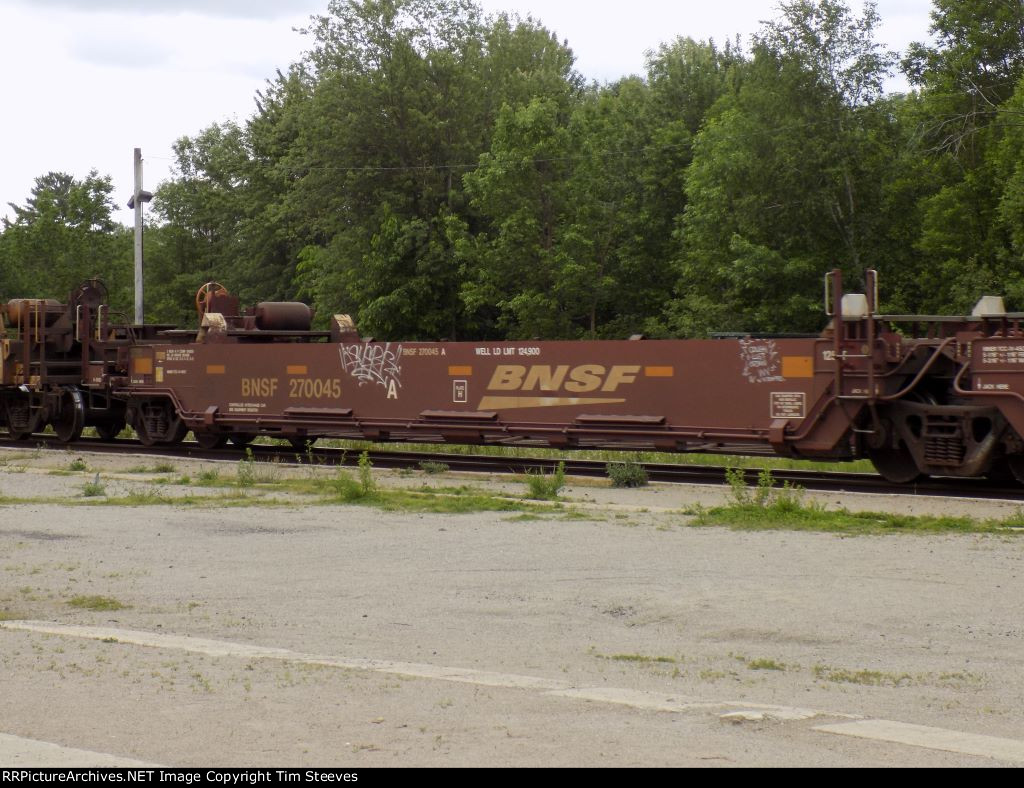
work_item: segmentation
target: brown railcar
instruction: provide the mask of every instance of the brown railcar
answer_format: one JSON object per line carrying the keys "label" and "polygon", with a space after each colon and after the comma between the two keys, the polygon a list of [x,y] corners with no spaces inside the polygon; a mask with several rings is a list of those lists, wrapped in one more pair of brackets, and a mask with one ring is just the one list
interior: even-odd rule
{"label": "brown railcar", "polygon": [[954,476],[1012,475],[1024,481],[1024,314],[1006,314],[997,300],[984,299],[971,317],[878,315],[875,274],[869,272],[867,294],[843,294],[838,271],[827,276],[826,309],[832,319],[821,336],[800,338],[744,336],[706,340],[383,342],[361,339],[347,316],[333,316],[328,331],[312,331],[310,308],[298,303],[264,303],[242,313],[237,300],[215,282],[204,286],[196,297],[202,325],[198,332],[162,326],[134,326],[112,322],[100,283],[86,282],[65,304],[19,298],[0,309],[5,328],[0,363],[0,419],[15,439],[52,425],[62,440],[73,441],[90,425],[109,437],[128,423],[144,443],[174,443],[192,431],[201,445],[246,444],[258,435],[289,439],[297,446],[320,437],[692,451],[772,451],[790,457],[845,459],[868,456],[885,477],[906,483],[923,474]]}

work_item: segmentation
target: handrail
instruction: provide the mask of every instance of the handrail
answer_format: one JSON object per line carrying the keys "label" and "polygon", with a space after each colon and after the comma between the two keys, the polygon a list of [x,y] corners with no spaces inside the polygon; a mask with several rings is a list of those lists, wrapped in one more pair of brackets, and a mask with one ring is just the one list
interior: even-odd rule
{"label": "handrail", "polygon": [[993,391],[980,391],[963,389],[960,385],[960,381],[969,368],[969,364],[965,364],[954,378],[953,385],[953,389],[955,393],[962,395],[974,397],[983,396],[1011,396],[1024,401],[1024,396],[1017,392],[1009,390]]}

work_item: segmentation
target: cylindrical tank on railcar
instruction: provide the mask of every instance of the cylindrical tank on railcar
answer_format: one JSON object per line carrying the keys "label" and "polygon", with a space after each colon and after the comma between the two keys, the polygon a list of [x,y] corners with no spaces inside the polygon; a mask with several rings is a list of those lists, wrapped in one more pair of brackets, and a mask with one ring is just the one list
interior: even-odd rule
{"label": "cylindrical tank on railcar", "polygon": [[309,331],[312,324],[312,311],[308,305],[300,302],[262,302],[256,305],[254,313],[256,327],[261,330],[286,331]]}

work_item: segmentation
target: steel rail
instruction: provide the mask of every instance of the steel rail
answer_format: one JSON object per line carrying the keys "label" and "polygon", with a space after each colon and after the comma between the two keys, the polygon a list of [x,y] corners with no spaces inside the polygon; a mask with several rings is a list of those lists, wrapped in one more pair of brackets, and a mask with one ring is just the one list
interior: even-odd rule
{"label": "steel rail", "polygon": [[[942,477],[901,485],[888,482],[876,474],[809,470],[769,469],[775,486],[787,484],[808,490],[838,492],[852,492],[894,495],[1019,500],[1024,499],[1024,486],[985,479]],[[553,473],[562,462],[567,476],[608,478],[608,464],[631,461],[626,453],[621,460],[594,460],[567,458],[514,457],[456,453],[374,449],[366,452],[373,466],[379,468],[421,470],[426,463],[444,464],[449,471],[500,474]],[[94,438],[84,438],[73,444],[63,444],[53,436],[39,435],[28,441],[14,441],[0,437],[0,448],[24,449],[30,446],[53,450],[114,454],[125,453],[184,459],[202,459],[214,461],[239,461],[246,456],[238,446],[204,450],[194,442],[146,447],[136,440],[122,439],[107,442]],[[304,453],[289,447],[254,443],[250,448],[254,459],[294,464],[355,465],[362,451],[314,446]],[[650,481],[678,484],[721,485],[727,483],[728,466],[720,466],[667,463],[641,463]],[[741,468],[747,485],[756,485],[764,468]]]}

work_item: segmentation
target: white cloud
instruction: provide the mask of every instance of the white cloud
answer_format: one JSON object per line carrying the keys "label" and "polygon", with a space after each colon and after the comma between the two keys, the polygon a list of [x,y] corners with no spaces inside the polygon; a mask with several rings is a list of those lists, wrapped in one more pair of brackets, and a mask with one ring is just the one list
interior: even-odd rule
{"label": "white cloud", "polygon": [[[487,13],[513,11],[524,17],[531,14],[561,39],[567,39],[577,59],[576,67],[588,79],[613,82],[624,74],[645,74],[645,52],[681,36],[701,40],[712,38],[720,44],[740,34],[745,45],[750,43],[750,35],[760,30],[762,21],[778,17],[778,3],[773,0],[717,0],[711,3],[692,0],[579,0],[477,0]],[[878,0],[877,7],[882,19],[878,37],[892,49],[903,50],[910,41],[927,39],[931,0]],[[849,0],[851,7],[859,12],[860,0]]]}
{"label": "white cloud", "polygon": [[100,31],[92,35],[71,41],[68,48],[68,54],[75,59],[90,64],[113,68],[154,69],[168,65],[171,61],[175,51],[173,47],[151,36],[139,37],[122,28],[114,28]]}
{"label": "white cloud", "polygon": [[[24,203],[36,177],[50,171],[64,171],[82,179],[94,168],[114,178],[117,202],[122,205],[132,190],[132,148],[143,148],[146,188],[152,189],[170,174],[174,140],[226,119],[243,121],[255,111],[254,94],[278,68],[285,70],[312,42],[291,31],[306,24],[310,15],[327,11],[327,0],[0,0],[0,72],[5,75],[3,102],[5,122],[0,123],[0,215],[10,215],[6,202]],[[759,0],[717,0],[713,3],[676,0],[480,0],[486,11],[510,10],[532,15],[569,42],[577,56],[577,68],[589,79],[612,81],[628,73],[644,73],[644,52],[678,36],[721,41],[731,34],[748,35],[758,29],[760,20],[774,14],[774,4]],[[929,0],[879,0],[886,42],[896,50],[927,36]],[[130,223],[131,213],[124,209],[117,218]]]}
{"label": "white cloud", "polygon": [[327,0],[13,0],[38,9],[49,8],[79,12],[117,12],[144,15],[166,15],[191,12],[206,16],[257,19],[277,19],[304,14],[321,13],[326,10]]}

